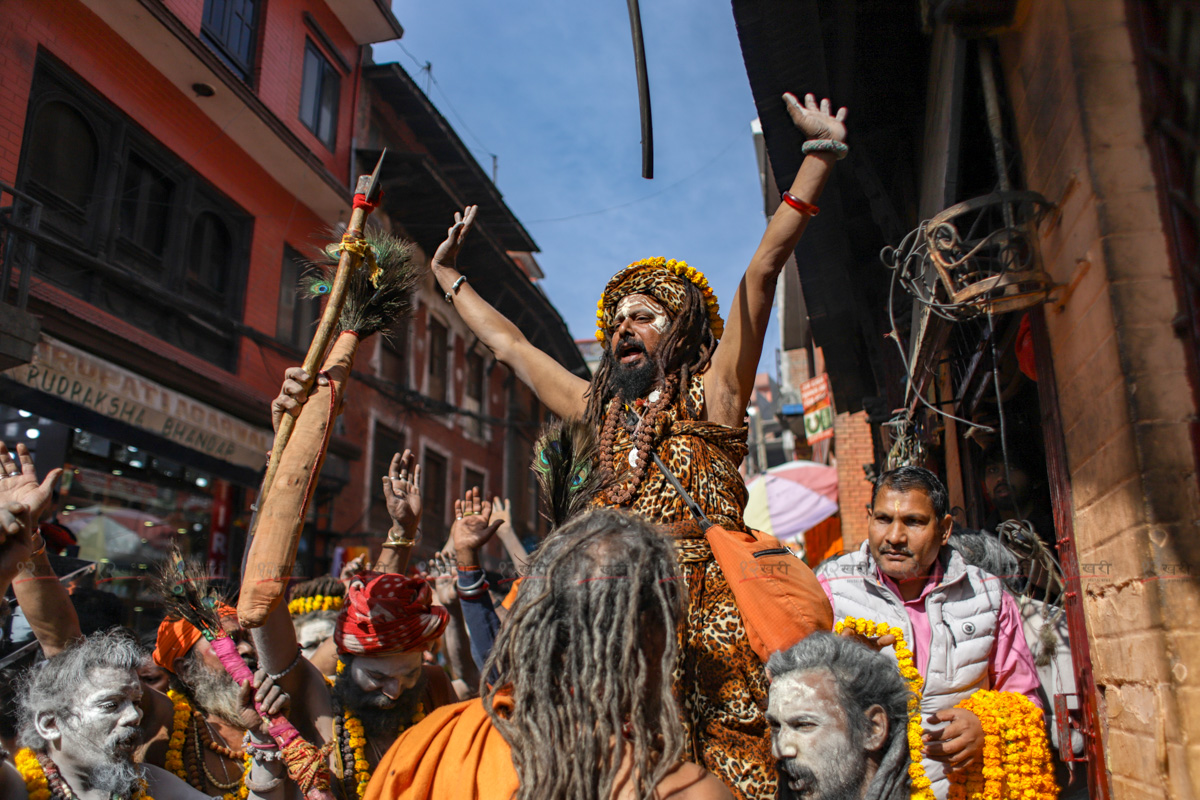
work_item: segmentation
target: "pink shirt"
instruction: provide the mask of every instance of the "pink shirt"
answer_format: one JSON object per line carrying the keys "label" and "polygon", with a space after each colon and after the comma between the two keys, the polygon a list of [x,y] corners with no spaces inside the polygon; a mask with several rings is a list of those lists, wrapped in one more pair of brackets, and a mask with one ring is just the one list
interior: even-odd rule
{"label": "pink shirt", "polygon": [[[1032,656],[1024,637],[1021,617],[1014,599],[1006,591],[1002,597],[994,645],[989,658],[989,676],[991,690],[1025,693],[1040,709],[1042,704],[1038,691],[1040,684]],[[905,602],[897,584],[876,567],[879,580],[902,602],[913,632],[912,646],[917,667],[923,676],[927,674],[927,670],[932,633],[924,600],[930,592],[939,585],[943,577],[943,568],[938,560],[918,598]],[[820,575],[818,579],[832,605],[833,597],[826,578]],[[835,618],[839,615],[835,606]]]}

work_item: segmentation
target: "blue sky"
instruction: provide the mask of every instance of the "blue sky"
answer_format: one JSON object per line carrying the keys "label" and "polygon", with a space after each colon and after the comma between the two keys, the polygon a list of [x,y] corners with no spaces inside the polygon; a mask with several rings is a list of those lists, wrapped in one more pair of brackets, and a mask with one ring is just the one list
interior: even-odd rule
{"label": "blue sky", "polygon": [[[709,275],[724,312],[765,227],[750,121],[756,116],[729,4],[673,0],[654,0],[641,3],[654,120],[655,178],[643,180],[636,81],[626,3],[615,0],[580,2],[465,0],[433,3],[396,0],[392,9],[406,31],[402,41],[373,48],[376,62],[398,61],[425,87],[429,85],[414,60],[433,62],[431,98],[489,172],[492,152],[499,156],[498,188],[540,247],[537,257],[546,277],[541,284],[577,339],[593,336],[595,303],[607,279],[625,264],[651,255],[682,259]],[[771,324],[760,368],[775,373],[776,326]]]}

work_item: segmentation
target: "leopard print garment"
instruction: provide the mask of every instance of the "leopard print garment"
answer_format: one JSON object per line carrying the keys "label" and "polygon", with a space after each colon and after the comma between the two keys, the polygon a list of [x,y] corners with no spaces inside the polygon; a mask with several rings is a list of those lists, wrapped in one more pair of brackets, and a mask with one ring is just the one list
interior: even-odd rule
{"label": "leopard print garment", "polygon": [[[638,494],[629,508],[661,524],[674,541],[681,571],[689,588],[689,603],[680,635],[680,654],[674,677],[686,735],[684,758],[702,765],[720,778],[741,800],[768,800],[776,796],[776,773],[765,714],[768,698],[768,683],[763,665],[750,646],[730,588],[705,539],[683,501],[651,460]],[[737,468],[746,451],[746,431],[692,418],[682,399],[677,399],[657,428],[654,442],[658,454],[713,522],[729,529],[745,530],[742,514],[748,494]],[[621,425],[614,448],[614,470],[618,477],[629,469],[630,435]],[[703,409],[703,378],[694,375],[687,390],[694,408]]]}

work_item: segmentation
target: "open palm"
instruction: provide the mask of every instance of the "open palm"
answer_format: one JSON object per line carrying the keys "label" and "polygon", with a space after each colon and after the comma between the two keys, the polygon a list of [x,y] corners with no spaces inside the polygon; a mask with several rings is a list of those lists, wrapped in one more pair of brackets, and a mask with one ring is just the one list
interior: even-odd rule
{"label": "open palm", "polygon": [[49,509],[53,488],[64,471],[60,468],[51,470],[41,482],[38,481],[36,472],[31,455],[24,444],[17,444],[15,460],[3,442],[0,443],[0,502],[9,503],[17,503],[27,506],[31,512],[32,520],[35,525],[41,521]]}
{"label": "open palm", "polygon": [[803,104],[792,93],[785,93],[783,96],[788,112],[797,128],[809,139],[830,139],[840,142],[845,142],[846,136],[845,120],[848,112],[844,106],[834,114],[829,99],[822,99],[818,105],[814,94],[806,94]]}

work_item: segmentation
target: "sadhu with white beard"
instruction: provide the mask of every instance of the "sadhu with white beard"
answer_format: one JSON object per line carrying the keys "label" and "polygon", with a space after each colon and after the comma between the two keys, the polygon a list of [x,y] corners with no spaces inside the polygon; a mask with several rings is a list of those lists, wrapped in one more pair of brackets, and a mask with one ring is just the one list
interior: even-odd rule
{"label": "sadhu with white beard", "polygon": [[[142,685],[136,672],[146,655],[124,632],[116,631],[83,639],[27,672],[18,693],[21,750],[15,754],[14,763],[0,762],[0,796],[13,800],[205,800],[209,797],[160,767],[137,762],[137,753],[142,740]],[[252,758],[243,796],[249,800],[282,800],[286,791],[282,762]],[[286,703],[286,698],[275,690],[263,706],[277,713]],[[254,726],[250,742],[271,748],[271,738]],[[248,706],[251,690],[248,683],[241,694],[244,706]]]}

